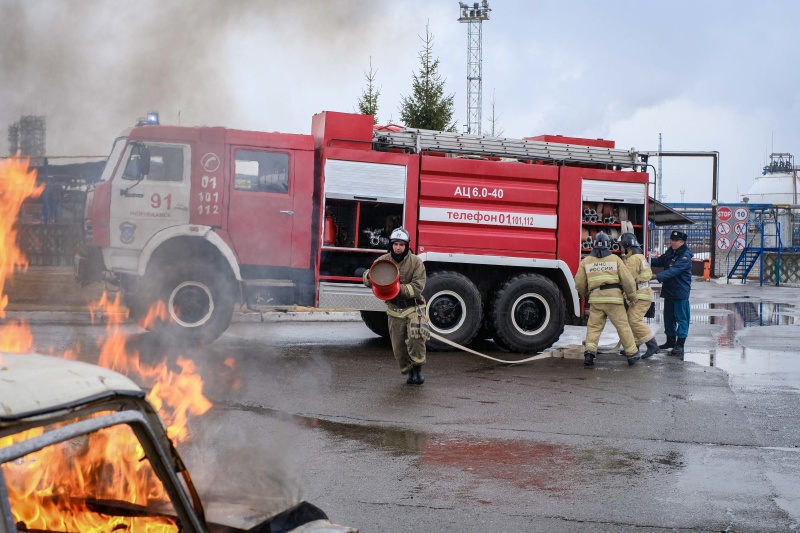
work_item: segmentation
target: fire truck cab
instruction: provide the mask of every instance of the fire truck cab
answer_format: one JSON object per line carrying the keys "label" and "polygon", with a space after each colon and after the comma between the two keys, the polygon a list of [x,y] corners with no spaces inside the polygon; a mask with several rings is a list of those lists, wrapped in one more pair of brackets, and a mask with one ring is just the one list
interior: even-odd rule
{"label": "fire truck cab", "polygon": [[[141,317],[157,299],[166,303],[167,317],[156,326],[193,342],[210,343],[228,327],[235,305],[240,302],[252,309],[297,305],[360,310],[367,326],[379,335],[388,336],[384,304],[362,285],[358,272],[387,250],[389,232],[402,225],[411,234],[411,248],[425,261],[428,279],[424,294],[433,331],[462,346],[481,334],[509,351],[531,352],[544,350],[558,339],[567,319],[581,316],[581,304],[572,281],[579,262],[594,232],[632,230],[643,244],[646,237],[647,187],[646,159],[633,150],[614,149],[612,141],[557,137],[510,139],[410,129],[398,126],[374,127],[371,116],[326,111],[313,116],[311,135],[243,131],[217,127],[179,127],[145,123],[125,131],[116,141],[100,182],[89,192],[84,216],[85,249],[76,258],[76,275],[84,282],[104,279],[120,287],[133,317]],[[450,348],[435,338],[428,343],[433,350]],[[603,215],[594,221],[584,213],[599,209]]]}

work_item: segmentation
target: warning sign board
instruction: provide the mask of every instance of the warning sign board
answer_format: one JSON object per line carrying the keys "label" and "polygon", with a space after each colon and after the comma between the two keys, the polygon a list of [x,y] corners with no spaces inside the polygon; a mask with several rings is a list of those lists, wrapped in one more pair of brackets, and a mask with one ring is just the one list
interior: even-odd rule
{"label": "warning sign board", "polygon": [[722,236],[717,239],[716,244],[717,248],[721,250],[727,250],[729,249],[731,245],[731,241],[728,237]]}
{"label": "warning sign board", "polygon": [[717,214],[717,218],[721,221],[726,222],[732,218],[733,214],[731,207],[723,206],[718,208]]}
{"label": "warning sign board", "polygon": [[738,236],[742,236],[746,234],[747,230],[747,223],[745,222],[738,222],[734,225],[733,230],[734,228],[734,233]]}
{"label": "warning sign board", "polygon": [[716,230],[717,228],[717,233],[721,236],[725,236],[731,233],[731,225],[727,222],[719,222],[717,225]]}
{"label": "warning sign board", "polygon": [[738,221],[742,222],[746,221],[749,217],[749,209],[746,207],[737,207],[733,213],[734,218]]}
{"label": "warning sign board", "polygon": [[734,249],[738,251],[743,251],[744,250],[746,246],[746,242],[744,237],[738,237],[733,243],[733,245]]}

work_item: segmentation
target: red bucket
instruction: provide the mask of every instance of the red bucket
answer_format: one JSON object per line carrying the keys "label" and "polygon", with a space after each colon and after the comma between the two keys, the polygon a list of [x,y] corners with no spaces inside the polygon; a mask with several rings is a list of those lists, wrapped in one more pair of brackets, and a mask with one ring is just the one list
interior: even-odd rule
{"label": "red bucket", "polygon": [[396,264],[389,260],[380,260],[375,262],[369,271],[369,277],[373,292],[377,298],[386,301],[394,298],[400,293],[400,283],[399,270]]}

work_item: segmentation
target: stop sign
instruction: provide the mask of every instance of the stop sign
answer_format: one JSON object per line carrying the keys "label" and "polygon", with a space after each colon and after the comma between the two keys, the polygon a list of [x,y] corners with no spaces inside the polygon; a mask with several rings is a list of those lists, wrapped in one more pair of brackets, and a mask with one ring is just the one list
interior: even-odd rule
{"label": "stop sign", "polygon": [[719,220],[725,222],[731,219],[733,214],[731,208],[726,206],[723,206],[718,209],[717,216]]}

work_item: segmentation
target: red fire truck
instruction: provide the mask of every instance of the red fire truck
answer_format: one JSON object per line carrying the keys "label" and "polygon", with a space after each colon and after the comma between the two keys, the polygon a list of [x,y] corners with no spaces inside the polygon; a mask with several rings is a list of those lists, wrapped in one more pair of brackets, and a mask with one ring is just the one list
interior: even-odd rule
{"label": "red fire truck", "polygon": [[[644,244],[648,205],[646,159],[634,150],[615,149],[612,141],[554,136],[511,139],[395,127],[374,127],[371,116],[326,111],[313,116],[311,135],[245,131],[215,127],[177,127],[146,120],[117,137],[101,179],[88,194],[84,221],[85,249],[75,259],[76,274],[83,282],[103,280],[119,287],[133,317],[140,317],[157,299],[165,302],[169,317],[156,327],[197,343],[210,343],[227,329],[237,302],[256,310],[293,305],[359,310],[367,326],[379,335],[388,336],[384,305],[362,283],[358,272],[387,250],[389,232],[402,224],[411,234],[411,246],[425,262],[428,277],[425,292],[431,324],[437,334],[464,346],[481,333],[509,351],[542,351],[558,340],[566,321],[582,314],[572,277],[595,232],[631,228]],[[432,339],[431,349],[448,349],[446,344]]]}

